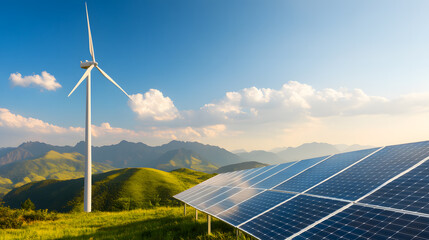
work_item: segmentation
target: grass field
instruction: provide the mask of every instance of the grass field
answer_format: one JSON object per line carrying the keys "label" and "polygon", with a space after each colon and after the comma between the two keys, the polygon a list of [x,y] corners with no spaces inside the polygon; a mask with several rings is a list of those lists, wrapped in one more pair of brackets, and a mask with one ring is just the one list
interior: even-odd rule
{"label": "grass field", "polygon": [[[54,221],[38,221],[26,224],[20,229],[0,229],[0,239],[68,239],[72,240],[79,239],[159,239],[165,240],[172,239],[237,239],[234,228],[223,222],[216,219],[212,219],[212,234],[207,236],[207,219],[206,215],[200,212],[198,221],[195,220],[195,209],[188,207],[186,216],[183,215],[183,207],[158,207],[152,209],[115,212],[70,213],[64,213],[58,214],[59,219]],[[251,239],[247,236],[243,235],[238,239]]]}

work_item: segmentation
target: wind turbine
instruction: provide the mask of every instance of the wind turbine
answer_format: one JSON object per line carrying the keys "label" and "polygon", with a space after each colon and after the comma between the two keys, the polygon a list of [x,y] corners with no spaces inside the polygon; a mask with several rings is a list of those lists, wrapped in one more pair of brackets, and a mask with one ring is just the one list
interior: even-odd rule
{"label": "wind turbine", "polygon": [[84,212],[91,212],[91,198],[92,170],[91,137],[91,72],[94,67],[98,69],[101,73],[104,76],[110,81],[124,93],[132,100],[130,96],[109,76],[100,68],[95,60],[94,50],[93,46],[91,33],[89,19],[88,14],[87,5],[85,2],[87,20],[89,40],[89,50],[92,57],[92,61],[81,62],[80,67],[84,69],[87,69],[81,78],[73,89],[68,96],[69,97],[82,82],[87,77],[86,107],[86,118],[85,139],[87,146],[86,163],[85,167],[84,190]]}

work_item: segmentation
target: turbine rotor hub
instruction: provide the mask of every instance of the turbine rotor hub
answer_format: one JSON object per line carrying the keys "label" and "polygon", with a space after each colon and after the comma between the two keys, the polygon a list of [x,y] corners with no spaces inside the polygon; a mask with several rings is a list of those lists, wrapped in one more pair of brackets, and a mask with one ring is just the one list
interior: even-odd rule
{"label": "turbine rotor hub", "polygon": [[98,64],[97,62],[93,61],[88,61],[82,62],[81,60],[80,66],[81,68],[86,69],[90,67],[92,65],[97,66]]}

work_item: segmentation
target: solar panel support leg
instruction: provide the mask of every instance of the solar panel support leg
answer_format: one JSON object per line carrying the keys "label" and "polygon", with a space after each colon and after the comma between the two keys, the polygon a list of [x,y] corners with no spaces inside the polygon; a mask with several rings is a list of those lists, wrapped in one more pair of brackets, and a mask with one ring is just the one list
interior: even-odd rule
{"label": "solar panel support leg", "polygon": [[184,203],[184,216],[186,216],[186,203]]}
{"label": "solar panel support leg", "polygon": [[198,211],[199,210],[195,209],[195,220],[198,220]]}
{"label": "solar panel support leg", "polygon": [[211,216],[209,215],[207,215],[208,230],[208,232],[209,236],[211,233]]}

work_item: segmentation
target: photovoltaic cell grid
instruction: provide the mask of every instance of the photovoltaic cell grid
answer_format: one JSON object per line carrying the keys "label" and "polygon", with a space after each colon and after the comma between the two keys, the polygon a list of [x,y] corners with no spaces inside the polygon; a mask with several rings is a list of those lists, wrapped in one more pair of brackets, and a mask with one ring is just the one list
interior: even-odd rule
{"label": "photovoltaic cell grid", "polygon": [[293,194],[284,193],[280,192],[269,191],[265,191],[239,204],[227,210],[216,215],[219,218],[231,224],[232,225],[237,226],[242,223],[254,217],[294,196]]}
{"label": "photovoltaic cell grid", "polygon": [[301,195],[286,202],[248,222],[239,227],[249,233],[261,239],[285,239],[300,231],[300,230],[317,221],[346,205],[347,202],[319,198]]}
{"label": "photovoltaic cell grid", "polygon": [[268,169],[275,167],[273,166],[265,166],[267,167],[257,168],[257,170],[252,172],[252,173],[247,175],[243,177],[238,178],[233,181],[226,185],[230,187],[231,187],[239,185],[243,183],[252,178],[257,176],[265,171],[270,170]]}
{"label": "photovoltaic cell grid", "polygon": [[[371,149],[335,155],[328,158],[324,157],[257,169],[221,174],[214,180],[197,186],[175,196],[185,202],[193,201],[189,204],[197,207],[261,239],[283,239],[292,235],[341,208],[350,201],[354,201],[377,188],[382,184],[420,162],[419,166],[367,196],[359,202],[370,205],[363,207],[359,203],[333,216],[302,233],[296,239],[311,239],[315,238],[334,239],[341,237],[345,239],[368,239],[383,239],[390,228],[396,228],[398,232],[394,236],[404,240],[412,235],[412,239],[427,239],[429,224],[427,216],[429,200],[429,161],[422,163],[425,158],[429,156],[429,142],[420,142],[386,147],[382,149]],[[341,215],[356,208],[368,212],[377,213],[378,218],[367,220],[375,224],[377,219],[382,230],[367,230],[364,225],[358,228],[353,218],[361,216],[363,212],[345,217]],[[292,192],[302,192],[325,180],[332,177],[309,191],[314,196],[302,195],[297,196]],[[417,212],[412,215],[393,209],[400,209]],[[376,205],[388,207],[393,211],[379,210]],[[340,232],[330,233],[340,227],[338,224],[346,224]],[[328,226],[313,236],[314,232],[324,224]],[[356,238],[356,234],[362,230],[367,234]],[[399,221],[404,228],[394,226]],[[343,221],[337,221],[338,217],[343,217]],[[336,221],[333,225],[328,221]],[[270,190],[274,186],[276,191]],[[328,199],[324,196],[337,199]],[[230,187],[224,187],[227,183]]]}
{"label": "photovoltaic cell grid", "polygon": [[424,213],[429,214],[429,161],[424,162],[424,163],[378,190],[362,200],[360,202],[394,208]]}
{"label": "photovoltaic cell grid", "polygon": [[429,218],[421,217],[413,215],[390,211],[354,205],[313,227],[293,239],[299,240],[308,239],[327,239],[331,240],[344,239],[348,239],[352,240],[359,239],[378,239],[405,240],[409,239],[418,240],[425,240],[429,239]]}
{"label": "photovoltaic cell grid", "polygon": [[339,154],[335,155],[331,157],[311,168],[303,172],[289,180],[273,189],[287,191],[302,192],[315,185],[327,178],[340,171],[361,159],[368,155],[377,150],[378,149],[367,149],[358,151]]}
{"label": "photovoltaic cell grid", "polygon": [[222,200],[218,199],[216,199],[216,203],[210,205],[211,207],[207,209],[205,209],[205,211],[211,214],[215,215],[236,205],[240,203],[253,197],[259,193],[263,191],[262,190],[256,189],[245,189],[241,190],[235,194],[228,197],[221,196],[224,198]]}
{"label": "photovoltaic cell grid", "polygon": [[197,206],[202,203],[213,198],[230,190],[230,188],[226,187],[222,187],[220,188],[214,189],[214,190],[209,192],[205,194],[201,194],[201,196],[200,197],[196,196],[193,200],[189,201],[189,204],[193,206]]}
{"label": "photovoltaic cell grid", "polygon": [[200,209],[204,209],[208,207],[212,206],[220,201],[221,201],[230,197],[243,190],[244,189],[238,188],[230,188],[229,190],[222,193],[208,200],[197,205],[198,208]]}
{"label": "photovoltaic cell grid", "polygon": [[259,182],[276,173],[295,163],[296,162],[289,162],[283,164],[277,165],[270,169],[247,181],[240,184],[236,187],[249,187]]}
{"label": "photovoltaic cell grid", "polygon": [[391,178],[406,170],[425,158],[429,155],[429,142],[422,142],[418,143],[406,144],[386,147],[348,169],[309,191],[307,193],[354,201],[358,199],[376,188]]}
{"label": "photovoltaic cell grid", "polygon": [[266,179],[250,187],[265,189],[269,189],[279,184],[309,167],[325,159],[327,157],[319,157],[317,158],[316,158],[305,160],[300,161],[295,163],[296,164],[291,165],[282,171],[277,173]]}

